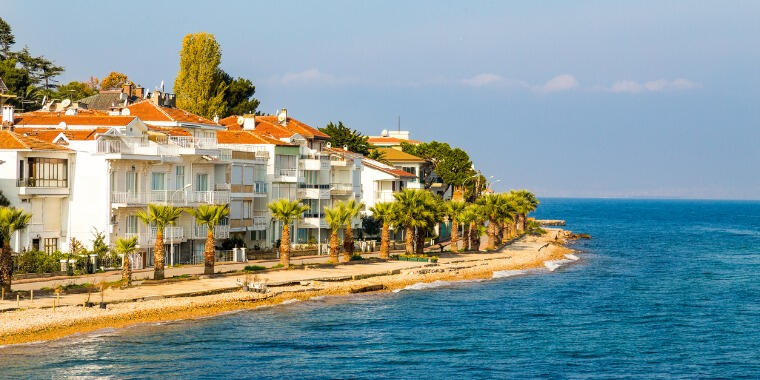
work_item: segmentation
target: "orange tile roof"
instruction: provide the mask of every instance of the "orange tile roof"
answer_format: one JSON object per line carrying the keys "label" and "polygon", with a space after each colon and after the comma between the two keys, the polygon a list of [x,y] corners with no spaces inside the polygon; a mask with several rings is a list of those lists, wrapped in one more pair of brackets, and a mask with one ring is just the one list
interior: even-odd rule
{"label": "orange tile roof", "polygon": [[136,116],[110,116],[97,114],[79,115],[64,115],[63,113],[49,112],[31,112],[29,113],[23,113],[14,118],[14,125],[19,126],[31,125],[40,126],[42,125],[57,126],[62,122],[66,123],[69,126],[125,126],[134,120]]}
{"label": "orange tile roof", "polygon": [[0,149],[13,150],[36,150],[59,151],[71,152],[71,150],[65,147],[38,139],[34,137],[24,135],[7,130],[0,130]]}
{"label": "orange tile roof", "polygon": [[217,131],[217,142],[220,144],[271,144],[284,146],[287,145],[292,145],[283,141],[276,139],[257,133],[254,131],[244,131]]}
{"label": "orange tile roof", "polygon": [[218,125],[213,121],[181,109],[168,107],[159,106],[149,100],[143,100],[127,106],[130,111],[130,115],[136,116],[146,122],[155,121],[167,121],[214,125]]}
{"label": "orange tile roof", "polygon": [[288,117],[287,117],[285,126],[280,125],[276,116],[256,116],[256,121],[262,121],[279,126],[299,134],[307,138],[314,138],[329,139],[330,136],[298,120]]}
{"label": "orange tile roof", "polygon": [[193,136],[190,132],[182,128],[174,127],[167,127],[148,125],[147,124],[149,131],[158,132],[166,134],[170,136]]}
{"label": "orange tile roof", "polygon": [[382,154],[384,159],[390,162],[416,162],[423,163],[427,161],[422,158],[415,156],[397,149],[391,148],[375,148]]}
{"label": "orange tile roof", "polygon": [[238,124],[237,120],[239,116],[237,115],[231,115],[226,117],[219,120],[219,124],[225,126],[230,130],[238,130],[242,129],[242,126]]}
{"label": "orange tile roof", "polygon": [[414,144],[420,144],[421,141],[409,139],[407,140],[394,137],[369,137],[367,141],[371,144],[390,144],[399,145],[403,142]]}
{"label": "orange tile roof", "polygon": [[413,174],[384,164],[374,160],[365,157],[362,161],[364,165],[381,171],[399,178],[416,178],[417,176]]}
{"label": "orange tile roof", "polygon": [[94,140],[100,134],[106,133],[110,128],[98,128],[86,130],[65,130],[45,128],[46,129],[32,128],[15,128],[14,131],[19,134],[29,136],[52,143],[59,135],[63,134],[67,139],[72,140],[84,141],[85,140]]}

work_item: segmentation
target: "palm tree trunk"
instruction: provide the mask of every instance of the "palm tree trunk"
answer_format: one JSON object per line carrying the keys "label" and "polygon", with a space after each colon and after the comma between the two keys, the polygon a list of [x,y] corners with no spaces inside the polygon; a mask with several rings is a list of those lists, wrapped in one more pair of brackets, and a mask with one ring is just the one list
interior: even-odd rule
{"label": "palm tree trunk", "polygon": [[328,262],[333,263],[338,263],[339,238],[337,229],[333,229],[331,233],[329,245],[329,257]]}
{"label": "palm tree trunk", "polygon": [[493,219],[489,219],[489,223],[487,231],[487,235],[488,241],[487,250],[494,250],[496,246],[495,241],[495,235],[496,237],[495,230],[495,222]]}
{"label": "palm tree trunk", "polygon": [[477,228],[477,224],[473,221],[470,225],[470,231],[471,249],[477,251],[479,251],[480,246],[479,245],[479,238]]}
{"label": "palm tree trunk", "polygon": [[502,242],[507,242],[505,241],[509,240],[510,234],[510,226],[508,222],[504,222],[503,224],[502,233]]}
{"label": "palm tree trunk", "polygon": [[425,232],[422,228],[418,228],[416,232],[416,253],[419,254],[423,254],[424,252],[424,248]]}
{"label": "palm tree trunk", "polygon": [[450,252],[454,252],[458,251],[459,229],[459,224],[457,220],[456,219],[452,219],[451,235],[450,244]]}
{"label": "palm tree trunk", "polygon": [[280,263],[284,268],[288,268],[290,263],[290,239],[289,226],[287,223],[283,223],[281,238],[280,249]]}
{"label": "palm tree trunk", "polygon": [[414,232],[414,228],[410,226],[407,226],[405,230],[405,252],[408,254],[412,254],[414,253],[413,246]]}
{"label": "palm tree trunk", "polygon": [[11,289],[13,266],[10,246],[5,241],[0,252],[0,282],[2,286],[6,293],[10,293]]}
{"label": "palm tree trunk", "polygon": [[389,225],[387,222],[383,222],[381,237],[380,253],[379,256],[382,259],[389,259],[389,236],[390,234],[389,229]]}
{"label": "palm tree trunk", "polygon": [[205,258],[204,263],[204,275],[214,275],[215,253],[215,243],[214,230],[213,226],[209,226],[208,230],[207,237],[205,244],[204,254]]}
{"label": "palm tree trunk", "polygon": [[160,280],[164,279],[164,255],[163,232],[163,228],[157,228],[156,239],[154,246],[154,280]]}
{"label": "palm tree trunk", "polygon": [[525,226],[526,218],[525,214],[519,214],[518,221],[518,227],[521,232],[524,232],[525,230]]}
{"label": "palm tree trunk", "polygon": [[353,255],[354,251],[353,232],[350,221],[346,226],[344,232],[344,262],[349,262]]}
{"label": "palm tree trunk", "polygon": [[468,251],[469,249],[470,235],[470,231],[468,226],[463,226],[463,236],[462,240],[463,244],[462,250],[464,251]]}
{"label": "palm tree trunk", "polygon": [[125,253],[123,257],[122,268],[122,287],[128,287],[132,285],[132,281],[131,274],[132,276],[131,265],[129,255]]}

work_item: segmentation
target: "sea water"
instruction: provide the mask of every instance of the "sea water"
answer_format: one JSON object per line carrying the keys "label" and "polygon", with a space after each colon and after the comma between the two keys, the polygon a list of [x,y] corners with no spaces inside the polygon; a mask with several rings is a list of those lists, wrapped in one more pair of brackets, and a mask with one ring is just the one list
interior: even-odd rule
{"label": "sea water", "polygon": [[760,202],[543,199],[536,217],[566,219],[570,230],[591,234],[593,239],[574,244],[580,253],[536,271],[496,273],[492,280],[412,286],[395,293],[357,295],[349,297],[322,297],[271,308],[240,312],[207,319],[143,325],[76,336],[52,342],[0,348],[0,378],[66,377],[165,378],[171,377],[200,378],[569,378],[649,378],[760,377]]}

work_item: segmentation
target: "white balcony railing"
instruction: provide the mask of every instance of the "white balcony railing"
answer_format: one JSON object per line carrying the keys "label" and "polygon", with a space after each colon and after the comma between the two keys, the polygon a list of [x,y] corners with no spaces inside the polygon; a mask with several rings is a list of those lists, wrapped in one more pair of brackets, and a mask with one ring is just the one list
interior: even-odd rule
{"label": "white balcony railing", "polygon": [[230,195],[229,190],[201,191],[188,191],[160,190],[159,191],[141,192],[111,192],[111,202],[118,204],[133,204],[140,205],[150,203],[169,203],[179,205],[185,205],[191,203],[222,204],[229,203]]}
{"label": "white balcony railing", "polygon": [[349,183],[331,183],[331,185],[330,190],[336,192],[352,192],[353,190],[353,184]]}
{"label": "white balcony railing", "polygon": [[296,177],[298,173],[296,172],[298,172],[296,168],[282,168],[278,170],[279,176],[288,177]]}
{"label": "white balcony railing", "polygon": [[[214,239],[224,239],[229,238],[230,226],[226,224],[224,225],[219,225],[215,226],[214,231]],[[193,234],[192,237],[194,239],[206,239],[208,235],[208,227],[205,225],[194,225],[192,229]]]}
{"label": "white balcony railing", "polygon": [[375,194],[375,202],[391,202],[395,201],[394,192],[392,191],[387,190],[385,191],[376,191]]}
{"label": "white balcony railing", "polygon": [[99,140],[97,146],[97,153],[121,153],[122,149],[122,145],[120,140]]}
{"label": "white balcony railing", "polygon": [[217,142],[215,138],[199,138],[191,136],[169,136],[168,141],[179,147],[184,148],[209,149],[217,149]]}

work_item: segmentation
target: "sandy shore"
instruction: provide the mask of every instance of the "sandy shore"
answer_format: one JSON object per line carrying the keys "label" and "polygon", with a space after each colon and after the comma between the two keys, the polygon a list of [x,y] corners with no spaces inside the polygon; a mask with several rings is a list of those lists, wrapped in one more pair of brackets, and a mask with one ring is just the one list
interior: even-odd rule
{"label": "sandy shore", "polygon": [[[556,229],[548,229],[548,234],[539,237],[525,236],[495,252],[483,253],[453,254],[442,257],[437,264],[390,261],[358,265],[345,265],[329,268],[274,271],[258,275],[261,280],[276,281],[282,286],[270,287],[268,294],[245,292],[234,286],[239,281],[244,281],[244,275],[213,279],[187,281],[217,294],[192,296],[179,293],[175,284],[144,286],[117,292],[106,299],[108,309],[86,308],[81,306],[35,307],[0,313],[0,345],[15,344],[54,339],[104,328],[118,328],[143,323],[204,317],[232,311],[279,304],[287,300],[306,300],[313,297],[351,294],[368,287],[387,292],[418,283],[492,278],[497,271],[529,269],[543,267],[552,269],[557,260],[573,259],[572,251],[564,246],[565,239],[554,240],[556,235],[569,236],[569,232]],[[138,297],[143,288],[149,288],[162,297]],[[99,302],[99,295],[93,294],[92,301]],[[129,301],[130,293],[136,301]],[[287,284],[288,280],[296,284]]]}

